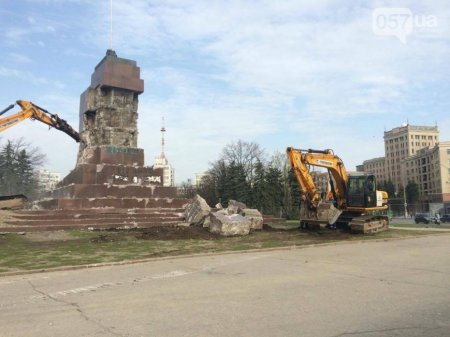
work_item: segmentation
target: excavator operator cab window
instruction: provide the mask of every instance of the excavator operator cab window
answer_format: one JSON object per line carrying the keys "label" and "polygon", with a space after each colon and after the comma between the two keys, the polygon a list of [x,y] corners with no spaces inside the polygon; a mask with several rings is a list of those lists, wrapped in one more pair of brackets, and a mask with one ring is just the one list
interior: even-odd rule
{"label": "excavator operator cab window", "polygon": [[370,191],[374,191],[376,190],[375,185],[375,181],[374,176],[368,176],[367,181],[367,190]]}
{"label": "excavator operator cab window", "polygon": [[375,177],[372,175],[368,175],[367,178],[365,196],[365,207],[376,207],[376,184]]}
{"label": "excavator operator cab window", "polygon": [[349,176],[348,186],[347,193],[348,206],[353,207],[376,207],[376,183],[374,175],[357,175],[355,176]]}

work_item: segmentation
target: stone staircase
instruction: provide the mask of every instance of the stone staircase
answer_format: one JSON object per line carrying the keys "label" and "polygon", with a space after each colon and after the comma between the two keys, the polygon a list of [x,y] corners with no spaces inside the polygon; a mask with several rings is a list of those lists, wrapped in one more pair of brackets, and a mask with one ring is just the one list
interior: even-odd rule
{"label": "stone staircase", "polygon": [[23,210],[14,212],[9,218],[3,221],[4,226],[0,225],[0,232],[13,232],[48,231],[58,230],[79,229],[121,229],[146,228],[164,226],[176,226],[184,222],[184,208],[149,208],[127,209],[103,208],[97,209],[41,210]]}

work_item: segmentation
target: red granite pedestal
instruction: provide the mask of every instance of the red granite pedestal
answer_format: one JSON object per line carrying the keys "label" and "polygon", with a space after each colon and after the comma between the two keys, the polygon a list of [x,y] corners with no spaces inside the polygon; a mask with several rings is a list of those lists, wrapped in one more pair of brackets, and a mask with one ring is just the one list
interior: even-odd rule
{"label": "red granite pedestal", "polygon": [[[46,198],[36,203],[39,208],[45,210],[56,210],[74,212],[80,216],[84,214],[97,214],[92,218],[102,219],[101,214],[135,214],[138,208],[142,214],[161,213],[167,209],[173,219],[173,210],[179,211],[187,203],[187,199],[177,198],[176,188],[164,186],[163,170],[144,165],[144,150],[137,147],[137,119],[138,97],[144,90],[144,83],[140,76],[140,70],[135,61],[117,57],[114,51],[109,50],[106,55],[96,67],[91,77],[91,84],[80,97],[80,134],[82,141],[79,149],[76,166]],[[181,212],[178,216],[182,221]],[[45,217],[49,214],[44,212]]]}

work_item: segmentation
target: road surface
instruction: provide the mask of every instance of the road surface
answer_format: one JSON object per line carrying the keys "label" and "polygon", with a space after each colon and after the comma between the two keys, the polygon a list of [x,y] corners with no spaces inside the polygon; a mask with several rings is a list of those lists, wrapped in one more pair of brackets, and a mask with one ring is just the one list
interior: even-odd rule
{"label": "road surface", "polygon": [[184,258],[162,260],[139,264],[7,277],[0,277],[0,336],[263,336],[359,336],[363,337],[388,336],[450,336],[450,234],[431,237],[395,241],[358,243],[297,249]]}

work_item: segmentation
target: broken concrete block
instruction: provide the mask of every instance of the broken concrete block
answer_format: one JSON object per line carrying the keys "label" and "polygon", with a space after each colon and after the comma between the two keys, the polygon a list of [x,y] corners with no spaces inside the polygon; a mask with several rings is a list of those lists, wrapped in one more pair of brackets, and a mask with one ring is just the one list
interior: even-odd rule
{"label": "broken concrete block", "polygon": [[203,198],[198,195],[196,195],[191,203],[186,207],[185,212],[185,221],[193,225],[202,225],[206,217],[210,214],[211,210],[210,206],[206,202]]}
{"label": "broken concrete block", "polygon": [[230,200],[229,199],[227,211],[228,209],[228,214],[238,214],[244,209],[248,207],[244,204],[244,203],[233,200]]}
{"label": "broken concrete block", "polygon": [[203,228],[209,228],[210,222],[211,224],[210,214],[207,216],[206,216],[203,222]]}
{"label": "broken concrete block", "polygon": [[244,208],[241,213],[245,218],[249,219],[251,223],[250,228],[253,230],[259,230],[263,228],[263,217],[261,213],[256,209],[252,209]]}
{"label": "broken concrete block", "polygon": [[221,212],[211,213],[210,218],[211,222],[209,225],[209,229],[211,233],[219,234],[225,236],[248,235],[250,231],[250,227],[251,223],[249,219],[246,218],[239,214],[225,215]]}
{"label": "broken concrete block", "polygon": [[220,202],[216,204],[215,207],[215,208],[219,210],[223,209],[223,207],[221,203]]}

